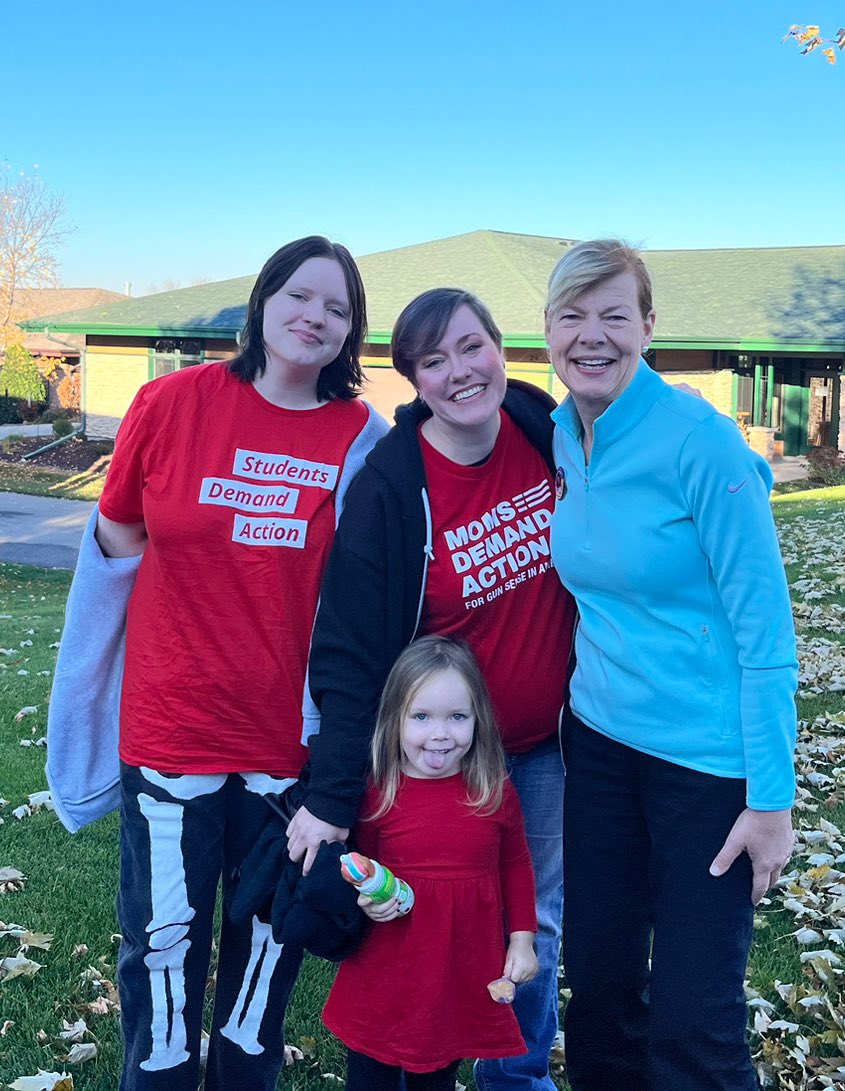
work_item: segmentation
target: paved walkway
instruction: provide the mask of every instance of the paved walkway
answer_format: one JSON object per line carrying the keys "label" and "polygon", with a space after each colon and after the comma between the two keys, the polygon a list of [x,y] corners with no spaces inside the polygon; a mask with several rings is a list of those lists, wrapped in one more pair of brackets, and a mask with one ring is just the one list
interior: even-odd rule
{"label": "paved walkway", "polygon": [[802,456],[787,456],[779,459],[771,464],[774,477],[776,483],[796,481],[806,479],[808,472],[808,466],[806,458]]}
{"label": "paved walkway", "polygon": [[26,438],[44,438],[45,444],[55,438],[52,424],[47,423],[31,424],[10,424],[0,425],[0,440],[11,435],[22,436]]}
{"label": "paved walkway", "polygon": [[94,504],[87,502],[0,492],[0,561],[23,563],[49,568],[62,568],[72,570],[75,566],[83,530]]}

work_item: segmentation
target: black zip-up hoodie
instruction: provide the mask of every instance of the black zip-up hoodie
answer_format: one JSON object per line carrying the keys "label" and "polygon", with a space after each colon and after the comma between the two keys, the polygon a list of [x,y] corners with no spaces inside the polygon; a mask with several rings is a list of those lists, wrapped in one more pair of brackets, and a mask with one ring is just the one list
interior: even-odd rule
{"label": "black zip-up hoodie", "polygon": [[[312,772],[303,803],[313,815],[336,826],[349,827],[355,822],[369,767],[369,747],[383,685],[396,658],[416,634],[422,609],[432,533],[426,480],[417,429],[432,412],[418,399],[396,411],[396,426],[370,452],[363,468],[349,488],[322,584],[309,661],[309,685],[320,716],[319,732],[308,739]],[[509,379],[503,408],[554,470],[552,448],[554,399],[534,385]]]}

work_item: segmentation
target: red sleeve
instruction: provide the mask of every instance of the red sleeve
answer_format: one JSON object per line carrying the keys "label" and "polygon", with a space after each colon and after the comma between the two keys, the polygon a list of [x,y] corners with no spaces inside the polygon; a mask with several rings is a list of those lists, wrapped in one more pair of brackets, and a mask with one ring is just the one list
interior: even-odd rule
{"label": "red sleeve", "polygon": [[537,932],[536,904],[534,878],[518,796],[511,783],[505,781],[502,804],[498,816],[502,829],[500,849],[500,879],[508,933],[519,931]]}
{"label": "red sleeve", "polygon": [[137,393],[119,427],[113,456],[99,503],[99,509],[107,518],[119,523],[135,523],[143,521],[143,492],[146,481],[146,463],[149,456],[150,440],[155,431],[154,424],[156,416],[153,386],[152,382],[144,385]]}

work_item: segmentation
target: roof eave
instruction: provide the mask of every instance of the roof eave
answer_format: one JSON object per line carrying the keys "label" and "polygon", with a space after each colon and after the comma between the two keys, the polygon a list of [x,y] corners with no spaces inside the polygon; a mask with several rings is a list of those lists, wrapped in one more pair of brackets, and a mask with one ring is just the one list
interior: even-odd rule
{"label": "roof eave", "polygon": [[75,333],[97,336],[109,335],[143,337],[199,337],[228,338],[236,339],[243,327],[178,326],[180,325],[153,326],[117,324],[61,323],[49,324],[39,323],[34,320],[26,323],[20,323],[21,327],[32,332],[52,331],[56,332]]}
{"label": "roof eave", "polygon": [[684,340],[653,338],[651,345],[652,349],[707,350],[721,350],[742,353],[778,353],[782,354],[805,353],[845,353],[845,340],[821,342],[809,342],[752,338],[744,339]]}

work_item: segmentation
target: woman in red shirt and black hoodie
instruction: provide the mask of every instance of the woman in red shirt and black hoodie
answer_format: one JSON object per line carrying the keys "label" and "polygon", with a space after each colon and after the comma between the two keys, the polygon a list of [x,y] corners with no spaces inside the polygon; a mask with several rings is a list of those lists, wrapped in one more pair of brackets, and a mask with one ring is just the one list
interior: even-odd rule
{"label": "woman in red shirt and black hoodie", "polygon": [[551,566],[548,529],[553,502],[551,398],[533,385],[506,380],[501,334],[487,308],[468,291],[435,288],[412,301],[398,318],[391,341],[394,366],[414,384],[418,398],[396,412],[396,426],[374,449],[351,487],[325,574],[309,662],[309,685],[315,704],[310,740],[311,776],[304,805],[289,827],[291,856],[311,862],[320,840],[343,840],[354,821],[366,785],[368,749],[382,687],[397,656],[414,638],[431,632],[463,639],[472,647],[491,692],[513,782],[520,797],[537,883],[539,976],[517,992],[516,1012],[530,1053],[523,1057],[478,1062],[475,1079],[485,1090],[518,1086],[552,1090],[547,1061],[557,1026],[562,877],[561,842],[563,771],[557,734],[575,609]]}

